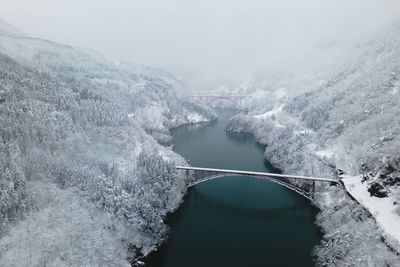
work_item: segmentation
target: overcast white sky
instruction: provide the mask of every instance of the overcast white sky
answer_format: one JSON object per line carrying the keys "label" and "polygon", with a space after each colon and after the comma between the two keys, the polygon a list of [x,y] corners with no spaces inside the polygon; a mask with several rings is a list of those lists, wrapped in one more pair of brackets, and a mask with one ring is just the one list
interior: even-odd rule
{"label": "overcast white sky", "polygon": [[1,0],[0,9],[0,16],[14,26],[30,35],[68,44],[96,49],[111,59],[126,60],[139,64],[167,69],[176,75],[187,77],[202,85],[212,86],[224,82],[238,82],[249,77],[254,73],[284,70],[304,65],[316,59],[323,60],[319,52],[350,43],[361,36],[373,32],[386,25],[400,20],[400,0],[10,0],[9,0]]}

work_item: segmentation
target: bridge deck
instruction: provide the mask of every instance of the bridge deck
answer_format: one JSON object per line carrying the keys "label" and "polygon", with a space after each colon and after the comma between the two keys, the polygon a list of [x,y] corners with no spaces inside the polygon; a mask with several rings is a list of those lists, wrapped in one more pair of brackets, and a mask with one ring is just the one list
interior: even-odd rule
{"label": "bridge deck", "polygon": [[276,178],[282,178],[297,179],[314,181],[325,182],[335,183],[338,184],[339,182],[338,180],[326,178],[313,177],[303,176],[290,175],[271,173],[260,172],[244,171],[236,170],[222,169],[206,168],[196,167],[192,167],[176,166],[177,169],[184,170],[206,171],[211,172],[215,172],[231,174],[237,175],[254,176],[266,176]]}

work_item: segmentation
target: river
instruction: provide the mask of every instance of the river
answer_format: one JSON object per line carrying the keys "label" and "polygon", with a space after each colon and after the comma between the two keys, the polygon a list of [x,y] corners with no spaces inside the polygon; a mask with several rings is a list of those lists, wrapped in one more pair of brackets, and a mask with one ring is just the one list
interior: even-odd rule
{"label": "river", "polygon": [[[314,223],[317,211],[307,199],[277,184],[250,177],[226,177],[199,184],[189,189],[180,208],[168,217],[167,222],[171,229],[168,241],[144,260],[148,267],[217,267],[298,266],[313,266],[312,248],[320,242],[321,233]],[[251,134],[226,133],[224,129],[227,120],[234,115],[234,111],[226,110],[218,110],[218,121],[206,124],[184,126],[172,130],[174,150],[188,160],[192,166],[268,172],[277,172],[263,157],[264,147],[256,142]]]}

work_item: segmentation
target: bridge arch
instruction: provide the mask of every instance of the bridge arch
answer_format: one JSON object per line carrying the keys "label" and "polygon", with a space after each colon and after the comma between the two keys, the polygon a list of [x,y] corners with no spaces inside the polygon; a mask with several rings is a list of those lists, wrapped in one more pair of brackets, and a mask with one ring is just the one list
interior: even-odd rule
{"label": "bridge arch", "polygon": [[244,176],[258,178],[278,184],[287,188],[295,192],[312,201],[313,201],[315,192],[315,183],[319,182],[332,184],[338,186],[346,191],[342,184],[338,180],[325,178],[312,177],[288,175],[272,173],[255,172],[231,170],[221,169],[217,169],[193,167],[185,167],[177,166],[177,170],[185,170],[187,178],[189,182],[188,187],[194,186],[200,183],[229,176]]}
{"label": "bridge arch", "polygon": [[241,177],[248,177],[260,179],[271,182],[275,183],[284,187],[299,194],[308,199],[311,201],[313,201],[314,194],[315,190],[315,184],[313,184],[314,192],[313,190],[312,195],[307,194],[307,192],[289,183],[284,182],[274,178],[249,175],[238,175],[230,174],[228,175],[219,175],[208,178],[202,179],[189,184],[188,187],[191,187],[201,183],[208,182],[206,181],[227,177],[232,177],[236,176]]}
{"label": "bridge arch", "polygon": [[212,103],[218,100],[224,99],[228,100],[236,105],[237,108],[240,108],[241,106],[239,102],[230,97],[226,97],[222,96],[221,97],[217,97],[213,98],[205,103],[210,106],[211,106]]}

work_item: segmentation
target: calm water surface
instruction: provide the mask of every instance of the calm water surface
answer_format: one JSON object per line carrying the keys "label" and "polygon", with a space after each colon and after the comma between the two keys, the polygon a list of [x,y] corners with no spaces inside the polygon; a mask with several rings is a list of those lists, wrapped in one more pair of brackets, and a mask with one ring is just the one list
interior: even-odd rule
{"label": "calm water surface", "polygon": [[[144,260],[147,266],[156,267],[216,267],[298,266],[313,266],[312,248],[319,243],[321,237],[319,230],[314,224],[316,209],[311,206],[308,200],[281,186],[252,177],[226,177],[199,184],[189,189],[180,208],[166,220],[171,229],[168,242]],[[230,111],[219,111],[218,121],[208,124],[180,127],[172,131],[175,151],[190,161],[191,166],[270,172],[277,172],[263,157],[264,147],[256,142],[251,134],[233,134],[224,132],[225,123],[234,113]]]}

